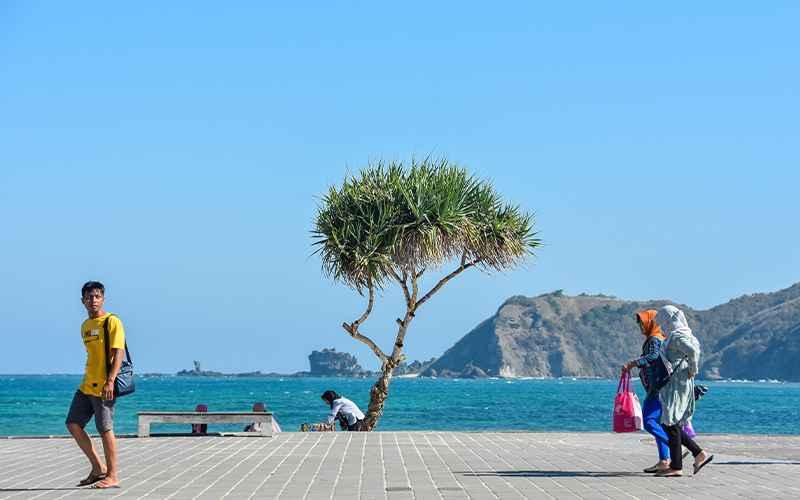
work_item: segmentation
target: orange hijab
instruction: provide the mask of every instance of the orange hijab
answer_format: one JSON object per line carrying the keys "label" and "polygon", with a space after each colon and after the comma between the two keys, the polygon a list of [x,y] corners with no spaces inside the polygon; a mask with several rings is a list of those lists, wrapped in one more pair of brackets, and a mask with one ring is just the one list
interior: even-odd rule
{"label": "orange hijab", "polygon": [[645,336],[650,337],[654,336],[664,340],[666,338],[661,329],[658,325],[655,320],[657,314],[657,310],[644,310],[636,313],[636,316],[643,327],[643,332]]}

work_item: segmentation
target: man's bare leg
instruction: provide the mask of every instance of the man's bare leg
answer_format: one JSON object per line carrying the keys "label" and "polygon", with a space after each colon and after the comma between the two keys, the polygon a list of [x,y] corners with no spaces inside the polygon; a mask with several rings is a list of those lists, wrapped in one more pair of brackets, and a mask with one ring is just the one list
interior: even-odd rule
{"label": "man's bare leg", "polygon": [[104,453],[106,460],[106,477],[93,486],[100,489],[115,487],[119,484],[117,469],[117,460],[116,439],[113,430],[109,430],[101,433],[101,437],[103,444]]}
{"label": "man's bare leg", "polygon": [[89,436],[81,426],[75,423],[69,423],[67,426],[68,430],[75,440],[79,447],[84,453],[89,460],[92,468],[89,476],[99,476],[105,474],[104,468]]}

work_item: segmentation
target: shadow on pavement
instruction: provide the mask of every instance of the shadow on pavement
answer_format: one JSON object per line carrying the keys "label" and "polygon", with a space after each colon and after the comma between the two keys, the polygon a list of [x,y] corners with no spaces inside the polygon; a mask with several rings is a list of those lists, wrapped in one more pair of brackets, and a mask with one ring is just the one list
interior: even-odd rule
{"label": "shadow on pavement", "polygon": [[62,491],[81,490],[86,488],[74,487],[68,487],[60,488],[55,487],[51,488],[0,488],[0,493],[7,492],[24,492],[47,491]]}
{"label": "shadow on pavement", "polygon": [[487,476],[502,477],[593,477],[597,478],[612,477],[652,477],[652,474],[639,473],[627,471],[615,472],[617,471],[558,471],[536,470],[511,470],[507,471],[501,470],[496,471],[487,471],[483,472],[479,471],[474,472],[466,471],[460,472],[465,476],[472,476],[483,477]]}
{"label": "shadow on pavement", "polygon": [[713,462],[713,465],[777,465],[800,465],[800,462],[794,461],[790,461],[778,460],[776,461],[727,461]]}

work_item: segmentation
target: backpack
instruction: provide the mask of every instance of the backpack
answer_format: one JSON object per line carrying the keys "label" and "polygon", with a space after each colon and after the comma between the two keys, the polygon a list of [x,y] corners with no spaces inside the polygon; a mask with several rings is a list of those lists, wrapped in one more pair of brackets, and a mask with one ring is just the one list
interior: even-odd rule
{"label": "backpack", "polygon": [[[125,343],[125,358],[123,358],[119,372],[115,380],[114,393],[114,398],[128,395],[135,392],[135,385],[134,380],[133,365],[127,345],[127,340]],[[106,363],[107,373],[111,372],[109,336],[109,330],[108,325],[111,314],[105,320],[103,325],[104,331],[104,340],[106,348]]]}

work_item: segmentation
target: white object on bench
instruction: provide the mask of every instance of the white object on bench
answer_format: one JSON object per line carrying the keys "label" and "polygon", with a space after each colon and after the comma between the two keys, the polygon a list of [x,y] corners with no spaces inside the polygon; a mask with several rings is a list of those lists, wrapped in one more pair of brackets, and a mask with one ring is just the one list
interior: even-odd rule
{"label": "white object on bench", "polygon": [[138,437],[150,437],[150,424],[155,423],[214,424],[244,423],[248,424],[255,422],[263,423],[262,432],[225,433],[240,436],[255,436],[272,437],[272,413],[268,412],[138,412]]}

